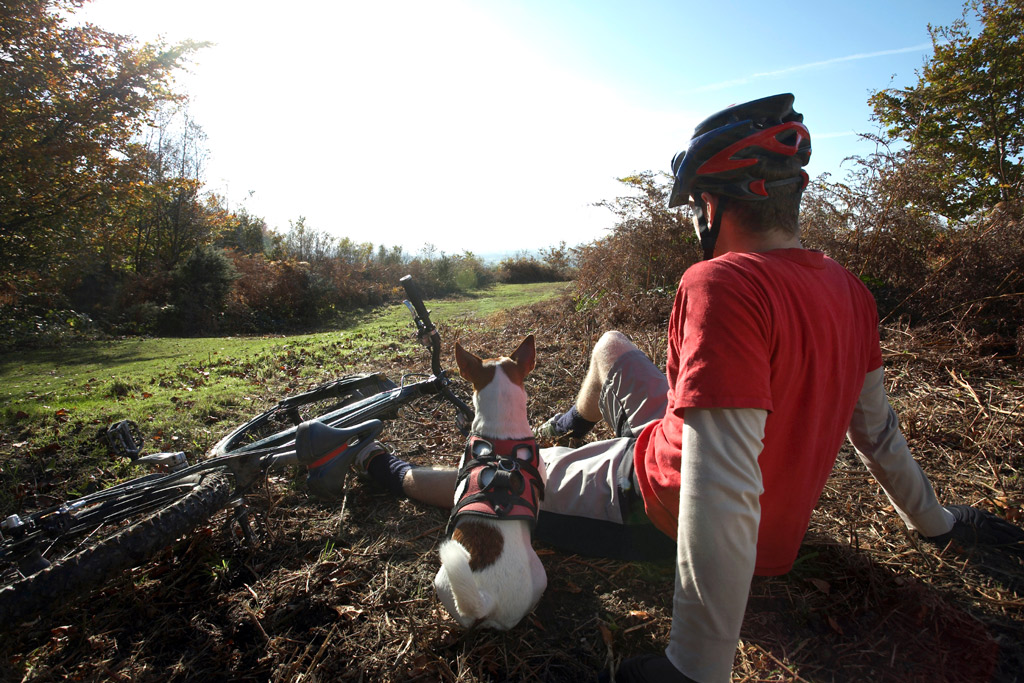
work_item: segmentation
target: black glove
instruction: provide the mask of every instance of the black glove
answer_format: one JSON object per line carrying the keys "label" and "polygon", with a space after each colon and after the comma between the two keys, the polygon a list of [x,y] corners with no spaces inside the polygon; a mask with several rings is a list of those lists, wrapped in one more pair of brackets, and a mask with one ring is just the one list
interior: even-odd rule
{"label": "black glove", "polygon": [[1004,547],[1019,552],[1024,552],[1024,530],[998,516],[983,510],[965,505],[944,506],[956,519],[951,531],[936,537],[926,537],[926,540],[944,547],[952,540],[967,548],[977,545]]}
{"label": "black glove", "polygon": [[[620,664],[615,674],[615,683],[697,683],[690,678],[678,671],[667,657],[650,654],[646,654],[624,660]],[[599,683],[607,683],[611,680],[609,672],[605,671],[600,674],[598,678]]]}

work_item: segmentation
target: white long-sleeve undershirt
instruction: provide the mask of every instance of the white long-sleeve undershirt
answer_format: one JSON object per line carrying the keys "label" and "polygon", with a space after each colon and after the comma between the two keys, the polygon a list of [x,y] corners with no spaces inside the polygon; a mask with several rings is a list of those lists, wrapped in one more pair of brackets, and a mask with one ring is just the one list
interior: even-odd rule
{"label": "white long-sleeve undershirt", "polygon": [[[684,413],[676,576],[671,637],[666,654],[678,669],[697,682],[729,681],[755,563],[758,526],[760,519],[761,472],[757,459],[762,449],[767,411],[755,409],[688,409]],[[953,517],[940,506],[929,481],[912,456],[884,390],[883,369],[867,373],[847,434],[870,473],[877,479],[902,519],[925,536],[939,535],[952,529]]]}

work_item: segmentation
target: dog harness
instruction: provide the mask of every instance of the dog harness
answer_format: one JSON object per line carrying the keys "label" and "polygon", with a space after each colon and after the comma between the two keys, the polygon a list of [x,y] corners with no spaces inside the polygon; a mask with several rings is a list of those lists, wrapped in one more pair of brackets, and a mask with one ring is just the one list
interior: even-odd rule
{"label": "dog harness", "polygon": [[523,519],[535,524],[538,512],[539,500],[543,500],[544,486],[538,470],[540,459],[538,447],[534,438],[493,440],[471,435],[469,439],[458,475],[456,491],[466,482],[462,495],[452,511],[452,521],[463,514],[503,519]]}

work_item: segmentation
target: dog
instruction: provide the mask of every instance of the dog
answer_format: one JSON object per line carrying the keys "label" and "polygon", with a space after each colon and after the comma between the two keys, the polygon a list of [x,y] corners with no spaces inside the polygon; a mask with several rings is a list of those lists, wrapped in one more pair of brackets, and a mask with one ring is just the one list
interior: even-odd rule
{"label": "dog", "polygon": [[535,342],[530,334],[509,357],[483,360],[456,343],[455,355],[461,376],[474,385],[473,404],[475,411],[468,444],[460,464],[452,514],[453,534],[439,549],[441,566],[434,580],[434,588],[447,611],[463,628],[511,629],[536,606],[547,585],[546,571],[532,546],[532,532],[546,477],[528,419],[524,379],[535,366]]}

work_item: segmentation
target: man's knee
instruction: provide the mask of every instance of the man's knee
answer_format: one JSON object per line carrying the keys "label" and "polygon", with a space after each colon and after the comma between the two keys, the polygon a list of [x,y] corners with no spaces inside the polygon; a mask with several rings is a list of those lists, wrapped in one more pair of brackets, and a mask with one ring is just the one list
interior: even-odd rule
{"label": "man's knee", "polygon": [[592,362],[599,370],[602,377],[606,377],[618,359],[627,353],[637,348],[626,335],[616,330],[611,330],[604,333],[597,342],[592,353]]}

